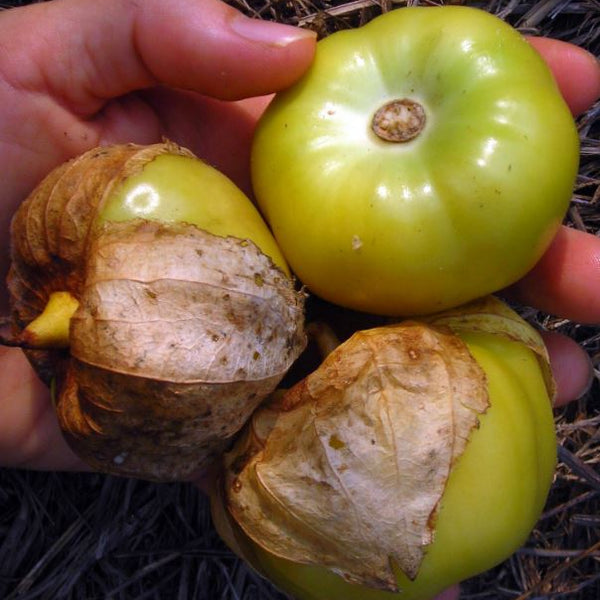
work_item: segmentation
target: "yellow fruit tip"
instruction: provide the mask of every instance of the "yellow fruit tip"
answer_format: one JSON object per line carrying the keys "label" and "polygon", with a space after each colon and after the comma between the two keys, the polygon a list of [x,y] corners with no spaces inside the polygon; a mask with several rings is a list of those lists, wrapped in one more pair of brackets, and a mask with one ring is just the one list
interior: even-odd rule
{"label": "yellow fruit tip", "polygon": [[27,326],[23,333],[24,340],[29,347],[44,348],[69,348],[69,331],[71,318],[79,306],[78,301],[69,292],[58,291],[50,294],[48,301],[42,313]]}

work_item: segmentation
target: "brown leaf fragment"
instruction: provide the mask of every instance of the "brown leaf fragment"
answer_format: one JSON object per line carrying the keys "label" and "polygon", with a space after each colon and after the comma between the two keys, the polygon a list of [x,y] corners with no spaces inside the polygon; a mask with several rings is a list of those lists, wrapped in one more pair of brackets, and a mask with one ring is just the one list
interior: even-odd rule
{"label": "brown leaf fragment", "polygon": [[[158,222],[129,221],[124,223],[112,223],[91,248],[86,280],[81,295],[81,308],[72,319],[72,356],[88,364],[125,373],[178,382],[224,382],[260,379],[284,373],[291,365],[304,341],[303,329],[296,326],[302,317],[302,303],[288,280],[254,244],[234,238],[223,238],[184,224],[162,224]],[[256,283],[256,274],[261,276],[261,284]]]}
{"label": "brown leaf fragment", "polygon": [[257,411],[246,434],[226,457],[225,493],[230,514],[250,538],[273,554],[301,563],[324,565],[351,582],[392,591],[398,590],[393,563],[413,579],[417,575],[422,559],[435,534],[435,515],[451,469],[464,450],[471,431],[478,425],[478,416],[488,408],[486,377],[461,340],[450,332],[413,321],[356,333],[327,357],[319,369],[288,391],[283,398]]}

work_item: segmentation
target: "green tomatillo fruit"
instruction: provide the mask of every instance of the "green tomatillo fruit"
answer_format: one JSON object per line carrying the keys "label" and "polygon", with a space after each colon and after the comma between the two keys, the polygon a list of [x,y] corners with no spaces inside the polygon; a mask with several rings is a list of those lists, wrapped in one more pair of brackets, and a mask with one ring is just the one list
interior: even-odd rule
{"label": "green tomatillo fruit", "polygon": [[549,69],[540,56],[515,29],[483,10],[462,6],[400,8],[384,14],[361,28],[336,33],[318,43],[314,64],[297,84],[276,96],[259,123],[252,152],[252,178],[257,201],[293,271],[310,291],[336,304],[371,313],[398,315],[426,314],[456,306],[508,286],[530,270],[549,245],[567,210],[578,166],[578,137],[575,124]]}
{"label": "green tomatillo fruit", "polygon": [[265,396],[273,390],[304,347],[303,295],[296,291],[285,262],[269,230],[251,201],[226,177],[179,146],[168,142],[149,146],[125,145],[96,148],[56,168],[20,206],[12,222],[12,263],[8,281],[13,315],[13,332],[9,343],[23,346],[40,377],[52,386],[59,424],[73,450],[96,470],[154,480],[182,480],[207,466],[215,459]]}
{"label": "green tomatillo fruit", "polygon": [[426,319],[359,331],[330,354],[315,372],[259,409],[232,450],[225,455],[225,477],[212,496],[215,525],[228,544],[260,572],[299,600],[428,600],[443,589],[502,562],[525,541],[540,515],[552,481],[556,460],[556,443],[551,403],[554,389],[544,346],[536,331],[500,302],[491,297]]}

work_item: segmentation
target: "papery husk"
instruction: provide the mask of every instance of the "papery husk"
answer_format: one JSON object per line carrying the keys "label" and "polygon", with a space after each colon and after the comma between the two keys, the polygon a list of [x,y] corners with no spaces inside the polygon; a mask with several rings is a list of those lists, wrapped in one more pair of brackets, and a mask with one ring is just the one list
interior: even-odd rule
{"label": "papery husk", "polygon": [[556,394],[556,385],[552,373],[547,349],[538,331],[532,327],[507,305],[496,297],[491,295],[476,300],[464,305],[421,319],[425,322],[438,326],[445,326],[459,335],[464,332],[484,332],[505,337],[523,344],[534,352],[541,369],[548,392],[549,398],[554,399]]}
{"label": "papery husk", "polygon": [[427,547],[433,540],[437,510],[452,468],[461,455],[478,420],[489,404],[485,374],[470,354],[464,342],[447,330],[412,321],[357,333],[328,356],[317,371],[255,413],[244,435],[227,456],[222,500],[233,520],[254,542],[271,553],[295,562],[325,566],[351,582],[385,590],[398,591],[394,564],[411,578],[415,578]]}
{"label": "papery husk", "polygon": [[52,291],[66,290],[80,303],[70,322],[70,346],[68,350],[28,350],[28,356],[43,380],[53,383],[58,419],[66,439],[78,455],[98,471],[161,481],[186,479],[210,464],[249,417],[253,410],[276,386],[306,344],[303,326],[303,294],[295,291],[293,282],[251,241],[217,236],[189,224],[139,220],[98,224],[96,217],[115,186],[155,157],[166,152],[192,155],[170,143],[148,148],[130,145],[96,150],[58,169],[22,206],[13,220],[13,262],[9,279],[16,329],[23,328],[42,311]]}

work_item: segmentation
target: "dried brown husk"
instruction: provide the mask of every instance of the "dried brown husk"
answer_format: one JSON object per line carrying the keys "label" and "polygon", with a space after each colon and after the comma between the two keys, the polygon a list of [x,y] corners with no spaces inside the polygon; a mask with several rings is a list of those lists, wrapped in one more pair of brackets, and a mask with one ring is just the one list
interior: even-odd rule
{"label": "dried brown husk", "polygon": [[94,151],[60,168],[22,205],[13,222],[13,262],[8,285],[12,293],[16,329],[23,328],[42,311],[52,290],[68,290],[80,303],[71,321],[69,351],[28,351],[28,355],[41,377],[53,383],[58,419],[69,444],[96,470],[156,480],[183,480],[209,464],[267,394],[272,391],[304,347],[303,295],[294,290],[293,282],[250,241],[216,236],[189,224],[138,220],[97,225],[96,217],[113,187],[162,152],[189,153],[170,144],[147,148],[130,145]]}
{"label": "dried brown husk", "polygon": [[274,555],[299,563],[324,566],[344,577],[347,581],[389,591],[398,591],[395,567],[414,579],[435,532],[437,511],[450,473],[489,404],[486,376],[453,328],[468,331],[494,331],[498,324],[500,334],[538,347],[537,335],[509,309],[493,298],[434,317],[428,323],[411,321],[359,332],[331,353],[319,369],[291,389],[276,396],[254,414],[243,436],[226,456],[226,472],[213,502],[216,527],[230,546],[260,570],[246,541],[235,532],[238,527],[256,544]]}

